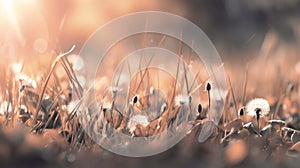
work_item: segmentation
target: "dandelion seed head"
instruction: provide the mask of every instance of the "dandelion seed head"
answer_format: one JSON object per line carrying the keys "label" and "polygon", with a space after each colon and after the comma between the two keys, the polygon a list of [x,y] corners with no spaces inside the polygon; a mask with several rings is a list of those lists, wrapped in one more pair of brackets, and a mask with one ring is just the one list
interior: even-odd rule
{"label": "dandelion seed head", "polygon": [[165,111],[167,108],[167,104],[165,103],[163,103],[160,110],[161,113]]}
{"label": "dandelion seed head", "polygon": [[102,105],[102,109],[106,109],[107,110],[112,108],[112,103],[110,102],[105,101]]}
{"label": "dandelion seed head", "polygon": [[156,94],[155,93],[155,90],[153,86],[151,86],[149,90],[149,94],[152,95]]}
{"label": "dandelion seed head", "polygon": [[117,93],[119,89],[117,88],[119,87],[113,86],[112,86],[109,88],[112,93]]}
{"label": "dandelion seed head", "polygon": [[118,92],[119,92],[119,88],[115,86],[111,86],[109,89],[111,92],[113,97],[116,97]]}
{"label": "dandelion seed head", "polygon": [[72,54],[68,56],[68,59],[70,63],[71,63],[73,68],[75,71],[79,71],[83,69],[84,67],[84,61],[82,57],[78,55],[74,54]]}
{"label": "dandelion seed head", "polygon": [[135,131],[136,126],[140,124],[141,125],[146,126],[150,123],[149,122],[146,116],[142,115],[135,115],[130,118],[128,123],[127,126],[131,134],[132,132],[133,134],[134,129]]}
{"label": "dandelion seed head", "polygon": [[37,82],[33,79],[24,74],[21,73],[17,75],[16,78],[19,82],[20,80],[21,85],[24,87],[26,87],[36,89],[37,87]]}
{"label": "dandelion seed head", "polygon": [[175,104],[178,105],[182,106],[182,105],[190,103],[191,98],[190,97],[190,96],[179,95],[175,97]]}
{"label": "dandelion seed head", "polygon": [[251,116],[252,117],[262,117],[268,115],[270,111],[270,106],[267,100],[262,98],[257,98],[255,99],[254,99],[248,102],[247,106],[246,104],[246,109],[247,115]]}

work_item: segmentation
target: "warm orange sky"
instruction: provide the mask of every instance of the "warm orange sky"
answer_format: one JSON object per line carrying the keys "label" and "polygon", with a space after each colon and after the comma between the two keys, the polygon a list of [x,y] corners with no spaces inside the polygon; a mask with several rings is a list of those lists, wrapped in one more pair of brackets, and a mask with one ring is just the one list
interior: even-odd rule
{"label": "warm orange sky", "polygon": [[66,49],[75,44],[80,47],[93,32],[104,24],[113,19],[132,12],[150,10],[158,10],[170,12],[184,16],[186,12],[185,7],[181,2],[169,1],[162,2],[158,0],[146,1],[134,0],[118,1],[104,0],[100,1],[94,0],[46,0],[42,1],[34,0],[0,0],[0,8],[2,8],[0,15],[0,35],[3,37],[0,43],[4,43],[7,45],[1,47],[2,54],[3,53],[20,51],[20,47],[32,54],[36,52],[39,54],[60,46],[62,49]]}

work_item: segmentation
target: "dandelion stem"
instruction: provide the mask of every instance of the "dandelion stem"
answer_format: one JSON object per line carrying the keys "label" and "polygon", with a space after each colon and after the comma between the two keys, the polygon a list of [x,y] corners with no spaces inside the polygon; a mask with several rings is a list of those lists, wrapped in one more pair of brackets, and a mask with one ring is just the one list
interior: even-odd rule
{"label": "dandelion stem", "polygon": [[211,103],[210,91],[207,91],[208,95],[208,109],[210,109]]}
{"label": "dandelion stem", "polygon": [[258,134],[260,131],[260,127],[259,116],[257,119],[258,130]]}
{"label": "dandelion stem", "polygon": [[260,124],[259,120],[261,116],[261,110],[262,109],[258,108],[254,111],[256,112],[256,116],[258,129],[258,134],[260,131]]}

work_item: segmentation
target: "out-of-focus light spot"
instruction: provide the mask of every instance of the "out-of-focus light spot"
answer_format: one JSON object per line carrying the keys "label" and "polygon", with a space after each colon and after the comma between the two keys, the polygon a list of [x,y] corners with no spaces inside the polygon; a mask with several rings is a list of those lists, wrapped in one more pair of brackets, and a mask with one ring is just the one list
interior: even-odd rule
{"label": "out-of-focus light spot", "polygon": [[193,66],[193,61],[191,61],[188,65],[188,69],[191,70],[192,70]]}
{"label": "out-of-focus light spot", "polygon": [[10,15],[13,9],[12,8],[12,1],[10,0],[2,0],[2,6],[9,16],[9,13]]}
{"label": "out-of-focus light spot", "polygon": [[82,87],[83,86],[84,86],[86,82],[86,80],[84,76],[77,76],[78,81]]}
{"label": "out-of-focus light spot", "polygon": [[84,65],[84,61],[83,60],[79,55],[73,54],[69,56],[68,55],[68,60],[69,60],[73,67],[72,67],[75,71],[79,71],[83,69]]}
{"label": "out-of-focus light spot", "polygon": [[16,18],[15,13],[14,5],[12,0],[2,0],[2,5],[3,9],[6,13],[8,20],[10,21],[15,32],[21,45],[23,46],[25,45],[25,41],[22,34],[18,23]]}
{"label": "out-of-focus light spot", "polygon": [[34,50],[38,52],[39,53],[44,53],[46,50],[48,46],[48,43],[45,39],[39,38],[35,40],[33,46]]}
{"label": "out-of-focus light spot", "polygon": [[10,67],[9,65],[11,71],[15,74],[19,74],[21,72],[23,64],[22,66],[22,63],[16,62],[11,64],[10,63]]}
{"label": "out-of-focus light spot", "polygon": [[[39,56],[39,54],[46,52],[49,46],[48,41],[49,43],[48,24],[44,18],[44,14],[42,11],[41,4],[36,1],[38,0],[0,0],[0,31],[1,37],[0,41],[2,41],[0,45],[0,53],[1,57],[7,57],[12,60],[14,59],[18,59],[24,56],[29,55],[33,52],[38,53],[37,56],[30,56],[30,59]],[[3,47],[1,46],[6,45]]]}
{"label": "out-of-focus light spot", "polygon": [[75,100],[77,101],[71,101],[67,106],[67,112],[70,113],[74,111],[72,110],[78,110],[75,108],[78,108],[79,102],[80,104],[79,100]]}

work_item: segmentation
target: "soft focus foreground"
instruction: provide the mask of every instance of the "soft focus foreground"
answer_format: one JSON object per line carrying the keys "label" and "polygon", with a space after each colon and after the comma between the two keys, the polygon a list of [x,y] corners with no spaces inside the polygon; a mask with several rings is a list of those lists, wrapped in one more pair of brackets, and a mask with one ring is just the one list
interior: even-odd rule
{"label": "soft focus foreground", "polygon": [[[1,0],[0,28],[0,79],[0,167],[13,166],[32,166],[41,167],[68,166],[77,167],[90,166],[163,167],[185,167],[189,166],[210,167],[255,167],[298,167],[300,154],[300,90],[299,21],[298,2],[291,1],[272,4],[258,2],[249,4],[232,1],[225,3],[210,1],[184,3],[171,1],[162,2],[154,1],[142,3],[133,0],[128,2],[92,1],[52,1],[40,2],[29,0],[20,2]],[[82,94],[80,88],[72,92],[74,88],[84,81],[84,76],[74,76],[73,70],[85,67],[73,67],[80,48],[87,38],[100,26],[112,19],[123,14],[143,10],[160,10],[174,13],[189,18],[203,29],[215,44],[222,57],[226,68],[228,87],[222,119],[212,136],[205,143],[199,143],[198,138],[205,115],[209,113],[208,104],[202,104],[203,108],[192,129],[180,143],[164,153],[145,158],[130,158],[118,156],[102,149],[86,135],[76,115],[81,103],[71,101],[73,96]],[[143,126],[149,125],[148,121],[143,121],[137,126],[141,129],[125,129],[128,135],[143,136]],[[121,117],[112,112],[102,117],[107,121],[114,121]],[[205,89],[205,76],[203,76],[203,86],[198,90],[207,101]],[[69,55],[59,55],[70,49],[75,43],[76,47]],[[174,82],[167,74],[162,74],[171,86]],[[105,81],[98,79],[99,84],[100,90]],[[145,104],[143,99],[138,105]],[[134,121],[124,123],[130,125]],[[138,75],[135,80],[140,81]],[[170,120],[164,124],[169,125]]]}

